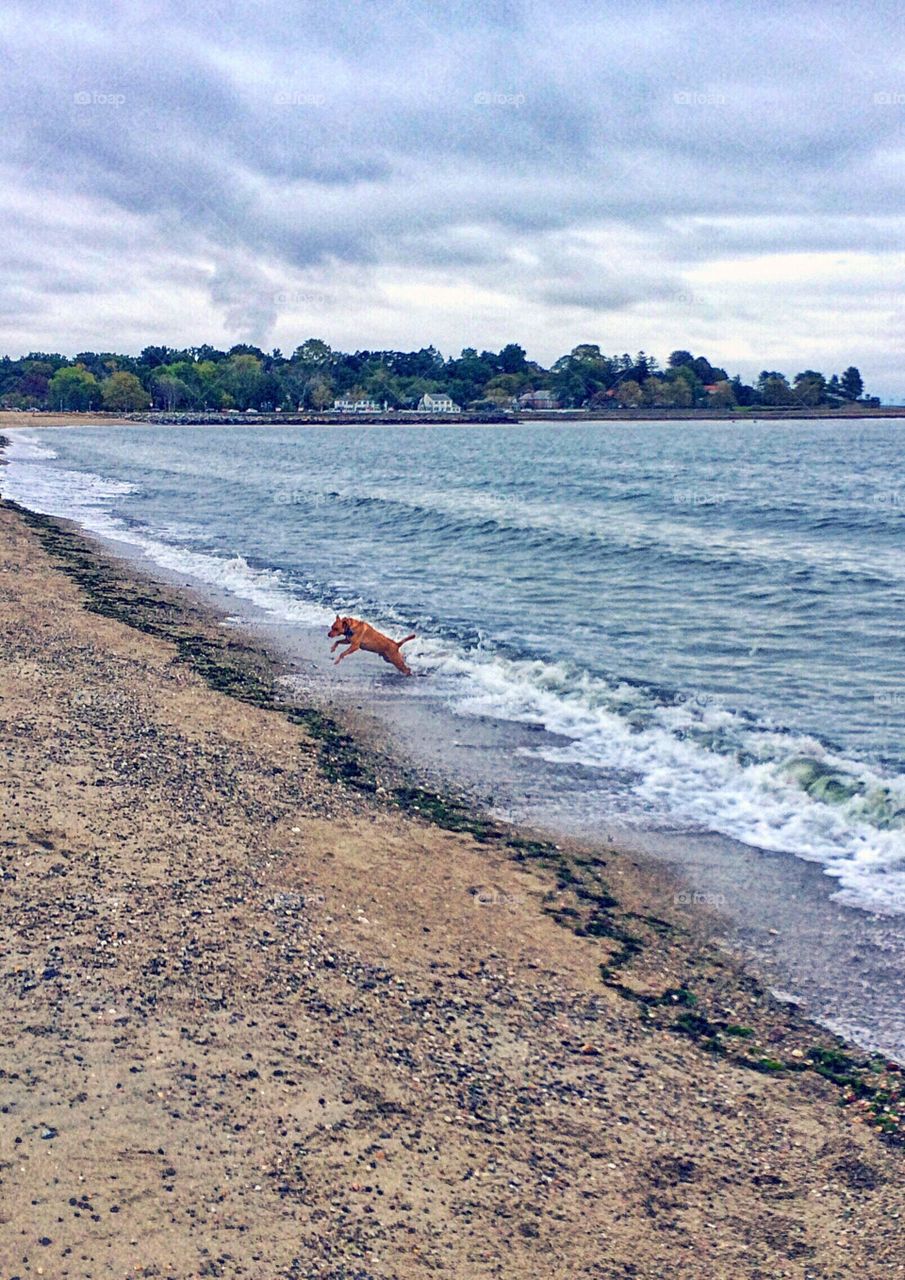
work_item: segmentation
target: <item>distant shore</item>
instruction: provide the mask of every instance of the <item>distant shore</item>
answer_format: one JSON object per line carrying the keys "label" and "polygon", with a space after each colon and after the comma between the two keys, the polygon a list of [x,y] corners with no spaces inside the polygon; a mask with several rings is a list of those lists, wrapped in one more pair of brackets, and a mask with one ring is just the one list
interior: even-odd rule
{"label": "distant shore", "polygon": [[564,1276],[794,1276],[800,1266],[844,1280],[897,1275],[905,1241],[899,1207],[901,1070],[846,1047],[767,992],[716,940],[706,911],[678,905],[674,879],[636,855],[548,843],[411,782],[393,759],[361,744],[354,722],[290,700],[270,656],[188,594],[148,579],[67,525],[0,503],[0,571],[16,581],[0,620],[6,663],[3,707],[9,729],[1,787],[7,820],[0,1018],[5,1115],[0,1140],[6,1213],[0,1216],[0,1255],[24,1273],[64,1274],[72,1255],[115,1274],[214,1274],[226,1266],[274,1277],[325,1274],[418,1280],[434,1275],[550,1280]]}
{"label": "distant shore", "polygon": [[905,418],[905,406],[852,406],[843,409],[782,407],[727,410],[695,409],[632,409],[528,411],[489,413],[426,414],[413,411],[395,411],[382,414],[336,413],[202,412],[156,412],[122,415],[91,411],[77,412],[23,412],[0,410],[0,428],[35,428],[98,425],[121,426],[148,425],[284,426],[427,425],[500,425],[536,422],[555,425],[564,422],[722,421],[744,423],[779,421],[890,419]]}

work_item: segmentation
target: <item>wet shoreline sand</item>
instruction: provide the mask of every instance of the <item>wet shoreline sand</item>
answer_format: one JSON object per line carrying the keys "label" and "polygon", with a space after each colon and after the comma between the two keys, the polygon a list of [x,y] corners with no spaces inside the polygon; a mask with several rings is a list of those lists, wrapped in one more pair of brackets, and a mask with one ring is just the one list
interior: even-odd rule
{"label": "wet shoreline sand", "polygon": [[407,777],[394,761],[358,744],[352,722],[288,700],[271,658],[185,594],[151,582],[62,523],[0,504],[4,654],[4,935],[0,1275],[329,1277],[333,1280],[427,1276],[832,1277],[902,1275],[901,1152],[895,1108],[901,1073],[844,1046],[772,996],[716,941],[706,914],[676,906],[676,880],[646,859],[518,833]]}

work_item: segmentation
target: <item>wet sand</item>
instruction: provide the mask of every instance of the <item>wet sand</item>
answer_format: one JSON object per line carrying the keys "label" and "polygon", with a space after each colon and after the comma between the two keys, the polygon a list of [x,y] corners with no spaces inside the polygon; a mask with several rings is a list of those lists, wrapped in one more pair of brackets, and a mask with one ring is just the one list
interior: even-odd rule
{"label": "wet sand", "polygon": [[3,757],[3,952],[0,1000],[0,1277],[246,1277],[262,1280],[407,1280],[411,1277],[791,1277],[808,1280],[905,1275],[898,1070],[844,1047],[766,991],[718,941],[713,920],[682,898],[668,871],[634,854],[538,841],[415,783],[393,758],[356,738],[354,723],[286,699],[274,661],[190,597],[145,579],[60,523],[0,505]]}

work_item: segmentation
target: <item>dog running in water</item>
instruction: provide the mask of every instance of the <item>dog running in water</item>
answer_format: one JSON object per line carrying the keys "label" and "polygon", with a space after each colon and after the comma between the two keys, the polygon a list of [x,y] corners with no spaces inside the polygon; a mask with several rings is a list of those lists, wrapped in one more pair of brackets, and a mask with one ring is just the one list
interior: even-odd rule
{"label": "dog running in water", "polygon": [[400,651],[402,645],[415,638],[415,633],[410,634],[398,642],[392,640],[361,620],[350,617],[337,616],[328,633],[328,638],[338,637],[330,649],[332,654],[340,644],[348,642],[348,646],[335,660],[336,665],[348,655],[361,649],[379,654],[385,661],[392,664],[404,675],[412,675],[412,671],[405,662]]}

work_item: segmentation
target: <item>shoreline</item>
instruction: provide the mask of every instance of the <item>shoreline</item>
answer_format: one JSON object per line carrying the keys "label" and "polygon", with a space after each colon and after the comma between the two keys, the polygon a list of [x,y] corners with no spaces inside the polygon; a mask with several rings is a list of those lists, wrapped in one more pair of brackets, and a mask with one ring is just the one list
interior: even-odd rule
{"label": "shoreline", "polygon": [[[1,1148],[22,1170],[2,1175],[17,1213],[0,1227],[0,1256],[29,1276],[38,1264],[66,1276],[65,1248],[102,1266],[139,1266],[134,1275],[209,1274],[238,1260],[266,1276],[364,1275],[579,1276],[820,1275],[899,1274],[903,1236],[896,1212],[902,1072],[843,1044],[771,995],[717,943],[707,912],[675,906],[675,877],[638,856],[568,841],[556,845],[489,819],[456,798],[418,785],[394,760],[362,745],[353,719],[289,700],[274,659],[185,591],[153,581],[64,522],[0,502],[5,590],[7,775],[14,838],[6,847],[7,905],[21,932],[6,953],[3,1012],[8,1117]],[[14,1236],[35,1197],[46,1247]],[[103,1228],[68,1199],[98,1207]],[[67,1176],[49,1181],[54,1147]]]}

